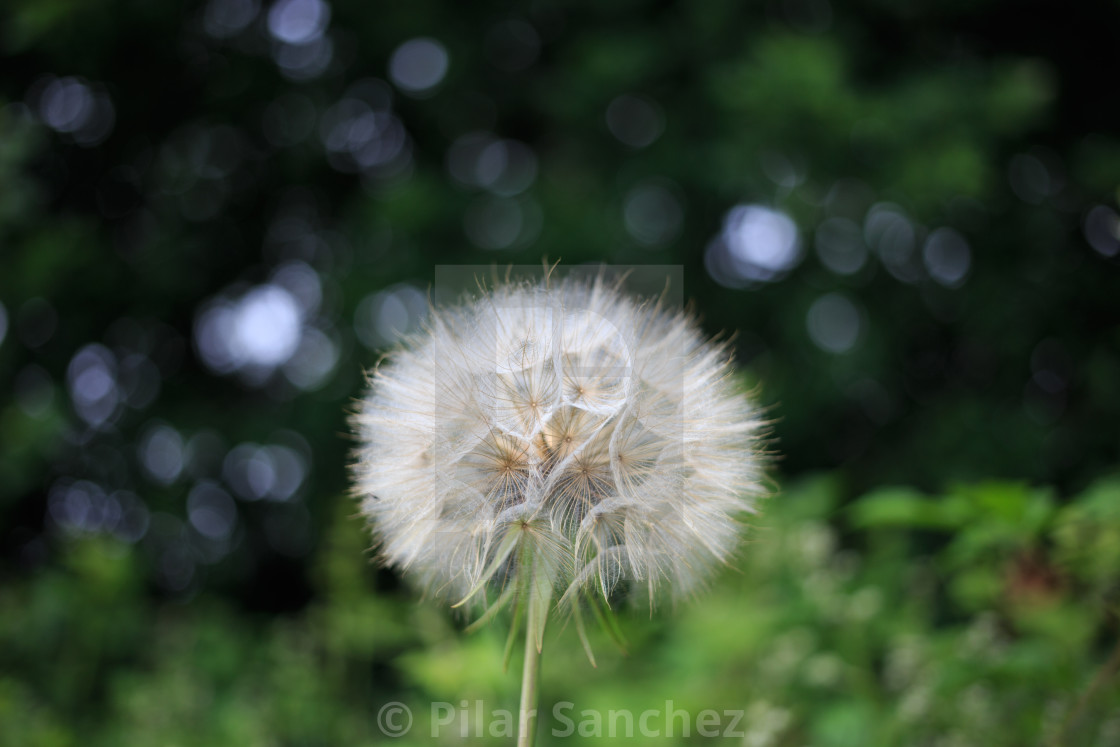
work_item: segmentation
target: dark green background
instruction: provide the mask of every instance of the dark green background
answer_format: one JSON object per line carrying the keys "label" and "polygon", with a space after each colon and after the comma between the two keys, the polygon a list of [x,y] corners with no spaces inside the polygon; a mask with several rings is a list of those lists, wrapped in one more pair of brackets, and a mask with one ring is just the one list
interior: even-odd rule
{"label": "dark green background", "polygon": [[[315,43],[331,45],[322,70],[294,67],[258,2],[163,3],[11,0],[0,11],[0,474],[0,742],[17,744],[334,744],[373,741],[377,705],[482,697],[508,708],[514,696],[487,633],[464,638],[444,612],[417,604],[392,573],[374,570],[346,488],[347,410],[387,339],[370,337],[376,309],[427,296],[437,265],[583,263],[682,265],[685,293],[710,333],[733,332],[743,372],[772,416],[778,495],[765,510],[736,574],[684,616],[626,620],[636,638],[631,657],[593,671],[580,661],[545,666],[544,697],[609,708],[684,698],[679,682],[705,683],[736,708],[778,708],[771,744],[938,743],[993,744],[1053,734],[1117,633],[1112,608],[1120,540],[1113,475],[1120,452],[1120,100],[1116,96],[1117,2],[760,2],[333,2]],[[207,308],[236,304],[274,282],[309,300],[298,326],[310,346],[277,367],[220,371],[198,348]],[[779,211],[797,224],[797,263],[763,280],[733,283],[705,262],[736,205]],[[928,679],[924,715],[907,722],[889,668],[898,635],[940,662],[959,660],[970,630],[987,624],[1008,645],[987,670],[973,660]],[[447,73],[431,91],[410,95],[389,75],[393,51],[414,38],[433,38],[448,55]],[[464,185],[448,170],[472,132],[534,166]],[[396,158],[366,170],[331,145],[341,115],[360,107]],[[796,563],[829,569],[860,559],[835,594],[878,598],[867,618],[820,610]],[[842,353],[821,349],[809,332],[840,305],[857,316],[859,335]],[[930,237],[947,228],[969,249],[966,275],[940,283]],[[863,262],[849,275],[829,269],[827,232],[838,225]],[[782,685],[796,663],[827,654],[822,684]],[[960,708],[980,698],[1011,728],[966,726]],[[1120,725],[1079,715],[1086,740],[1107,744]],[[798,655],[769,669],[761,657],[793,632]],[[1058,622],[1022,622],[1022,585],[1032,600]],[[874,223],[886,208],[897,238],[883,239]],[[84,409],[73,400],[82,385],[101,397]],[[274,491],[256,500],[250,469]],[[805,531],[826,545],[807,561]],[[501,238],[512,214],[522,229]]]}

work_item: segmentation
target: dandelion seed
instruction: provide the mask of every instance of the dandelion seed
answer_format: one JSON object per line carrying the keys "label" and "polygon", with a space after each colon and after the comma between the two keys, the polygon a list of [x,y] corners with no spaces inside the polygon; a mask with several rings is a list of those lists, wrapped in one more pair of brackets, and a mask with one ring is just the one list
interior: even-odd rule
{"label": "dandelion seed", "polygon": [[597,280],[506,283],[430,316],[425,329],[407,340],[371,375],[369,391],[354,418],[360,442],[353,469],[356,490],[377,537],[383,559],[419,581],[432,594],[458,603],[498,596],[481,620],[490,620],[502,605],[513,605],[515,623],[526,616],[526,681],[539,653],[548,610],[561,606],[571,611],[587,651],[580,609],[585,603],[599,613],[625,591],[637,597],[682,597],[693,593],[738,545],[741,514],[752,511],[760,491],[759,412],[735,383],[728,345],[707,341],[692,318],[657,301],[638,301],[601,277]]}

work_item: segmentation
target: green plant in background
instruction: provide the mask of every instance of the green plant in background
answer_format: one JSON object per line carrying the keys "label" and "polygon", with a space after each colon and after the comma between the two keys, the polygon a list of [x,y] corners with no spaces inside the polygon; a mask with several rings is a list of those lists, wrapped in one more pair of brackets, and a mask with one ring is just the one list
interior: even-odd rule
{"label": "green plant in background", "polygon": [[468,603],[488,589],[498,595],[472,627],[479,627],[508,606],[514,608],[505,661],[525,619],[525,651],[518,745],[532,745],[535,736],[539,666],[546,624],[554,606],[569,610],[591,663],[595,663],[582,618],[585,604],[605,627],[613,629],[611,602],[624,589],[646,596],[651,610],[660,588],[679,600],[694,592],[716,564],[725,563],[738,541],[738,514],[753,508],[753,496],[759,492],[759,457],[754,448],[761,422],[753,405],[735,386],[727,348],[705,341],[693,320],[659,301],[638,302],[623,294],[622,280],[564,278],[552,267],[540,283],[516,282],[485,289],[456,308],[437,311],[425,329],[374,371],[369,392],[354,419],[361,442],[353,467],[364,514],[372,521],[385,561],[417,576],[431,594]]}
{"label": "green plant in background", "polygon": [[[599,665],[593,678],[581,656],[550,656],[540,709],[544,744],[563,744],[568,719],[576,724],[570,739],[607,744],[610,710],[678,709],[743,712],[738,735],[719,743],[853,747],[868,745],[1113,745],[1120,734],[1120,693],[1112,677],[1089,691],[1118,635],[1115,599],[1120,587],[1120,521],[1110,500],[1120,482],[1107,478],[1073,498],[1029,532],[1008,536],[1007,518],[1046,498],[1018,483],[967,485],[943,498],[960,501],[968,526],[935,524],[920,514],[939,497],[909,495],[911,513],[883,509],[886,493],[868,494],[845,509],[841,479],[831,474],[793,481],[759,519],[739,569],[719,574],[701,605],[686,605],[650,620],[644,610],[617,616],[630,653],[622,655],[597,626],[586,629]],[[401,701],[416,719],[399,744],[459,743],[462,730],[479,743],[509,744],[484,721],[475,723],[473,704],[515,702],[516,689],[501,667],[505,636],[490,626],[464,637],[443,610],[379,585],[365,556],[368,534],[340,500],[312,574],[317,600],[297,614],[254,619],[216,602],[151,609],[136,582],[143,561],[133,546],[91,539],[73,546],[65,564],[0,589],[0,744],[113,747],[381,743],[374,716],[383,702]],[[658,719],[656,743],[687,746],[717,739],[673,723],[672,735]],[[997,580],[987,592],[957,591],[961,578],[980,575]],[[431,703],[451,703],[456,719],[449,723]],[[111,620],[91,626],[105,608],[115,610]],[[572,635],[552,629],[547,638]]]}

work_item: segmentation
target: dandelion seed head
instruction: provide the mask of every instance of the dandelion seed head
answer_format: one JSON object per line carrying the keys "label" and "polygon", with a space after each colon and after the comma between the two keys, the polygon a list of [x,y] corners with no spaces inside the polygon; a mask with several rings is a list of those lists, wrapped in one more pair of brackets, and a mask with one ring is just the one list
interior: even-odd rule
{"label": "dandelion seed head", "polygon": [[353,466],[355,485],[385,561],[412,576],[437,596],[460,598],[485,585],[508,586],[529,563],[547,569],[547,581],[561,596],[588,590],[611,597],[624,587],[681,596],[691,593],[737,548],[742,513],[752,511],[760,490],[759,412],[735,381],[729,348],[706,339],[693,318],[656,300],[635,299],[602,277],[590,282],[573,279],[503,284],[479,293],[455,307],[434,311],[423,330],[408,338],[376,368],[354,418],[359,443]]}

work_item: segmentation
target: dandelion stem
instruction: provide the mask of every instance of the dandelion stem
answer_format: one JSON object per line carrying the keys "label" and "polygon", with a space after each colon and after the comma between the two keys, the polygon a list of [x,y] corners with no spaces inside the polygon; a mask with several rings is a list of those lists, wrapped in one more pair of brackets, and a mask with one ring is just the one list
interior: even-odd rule
{"label": "dandelion stem", "polygon": [[541,612],[536,604],[530,603],[527,611],[528,619],[525,640],[525,655],[523,669],[519,719],[518,747],[532,747],[535,740],[537,718],[538,687],[541,651],[538,647],[538,642],[533,630],[543,629],[544,620],[535,619]]}

